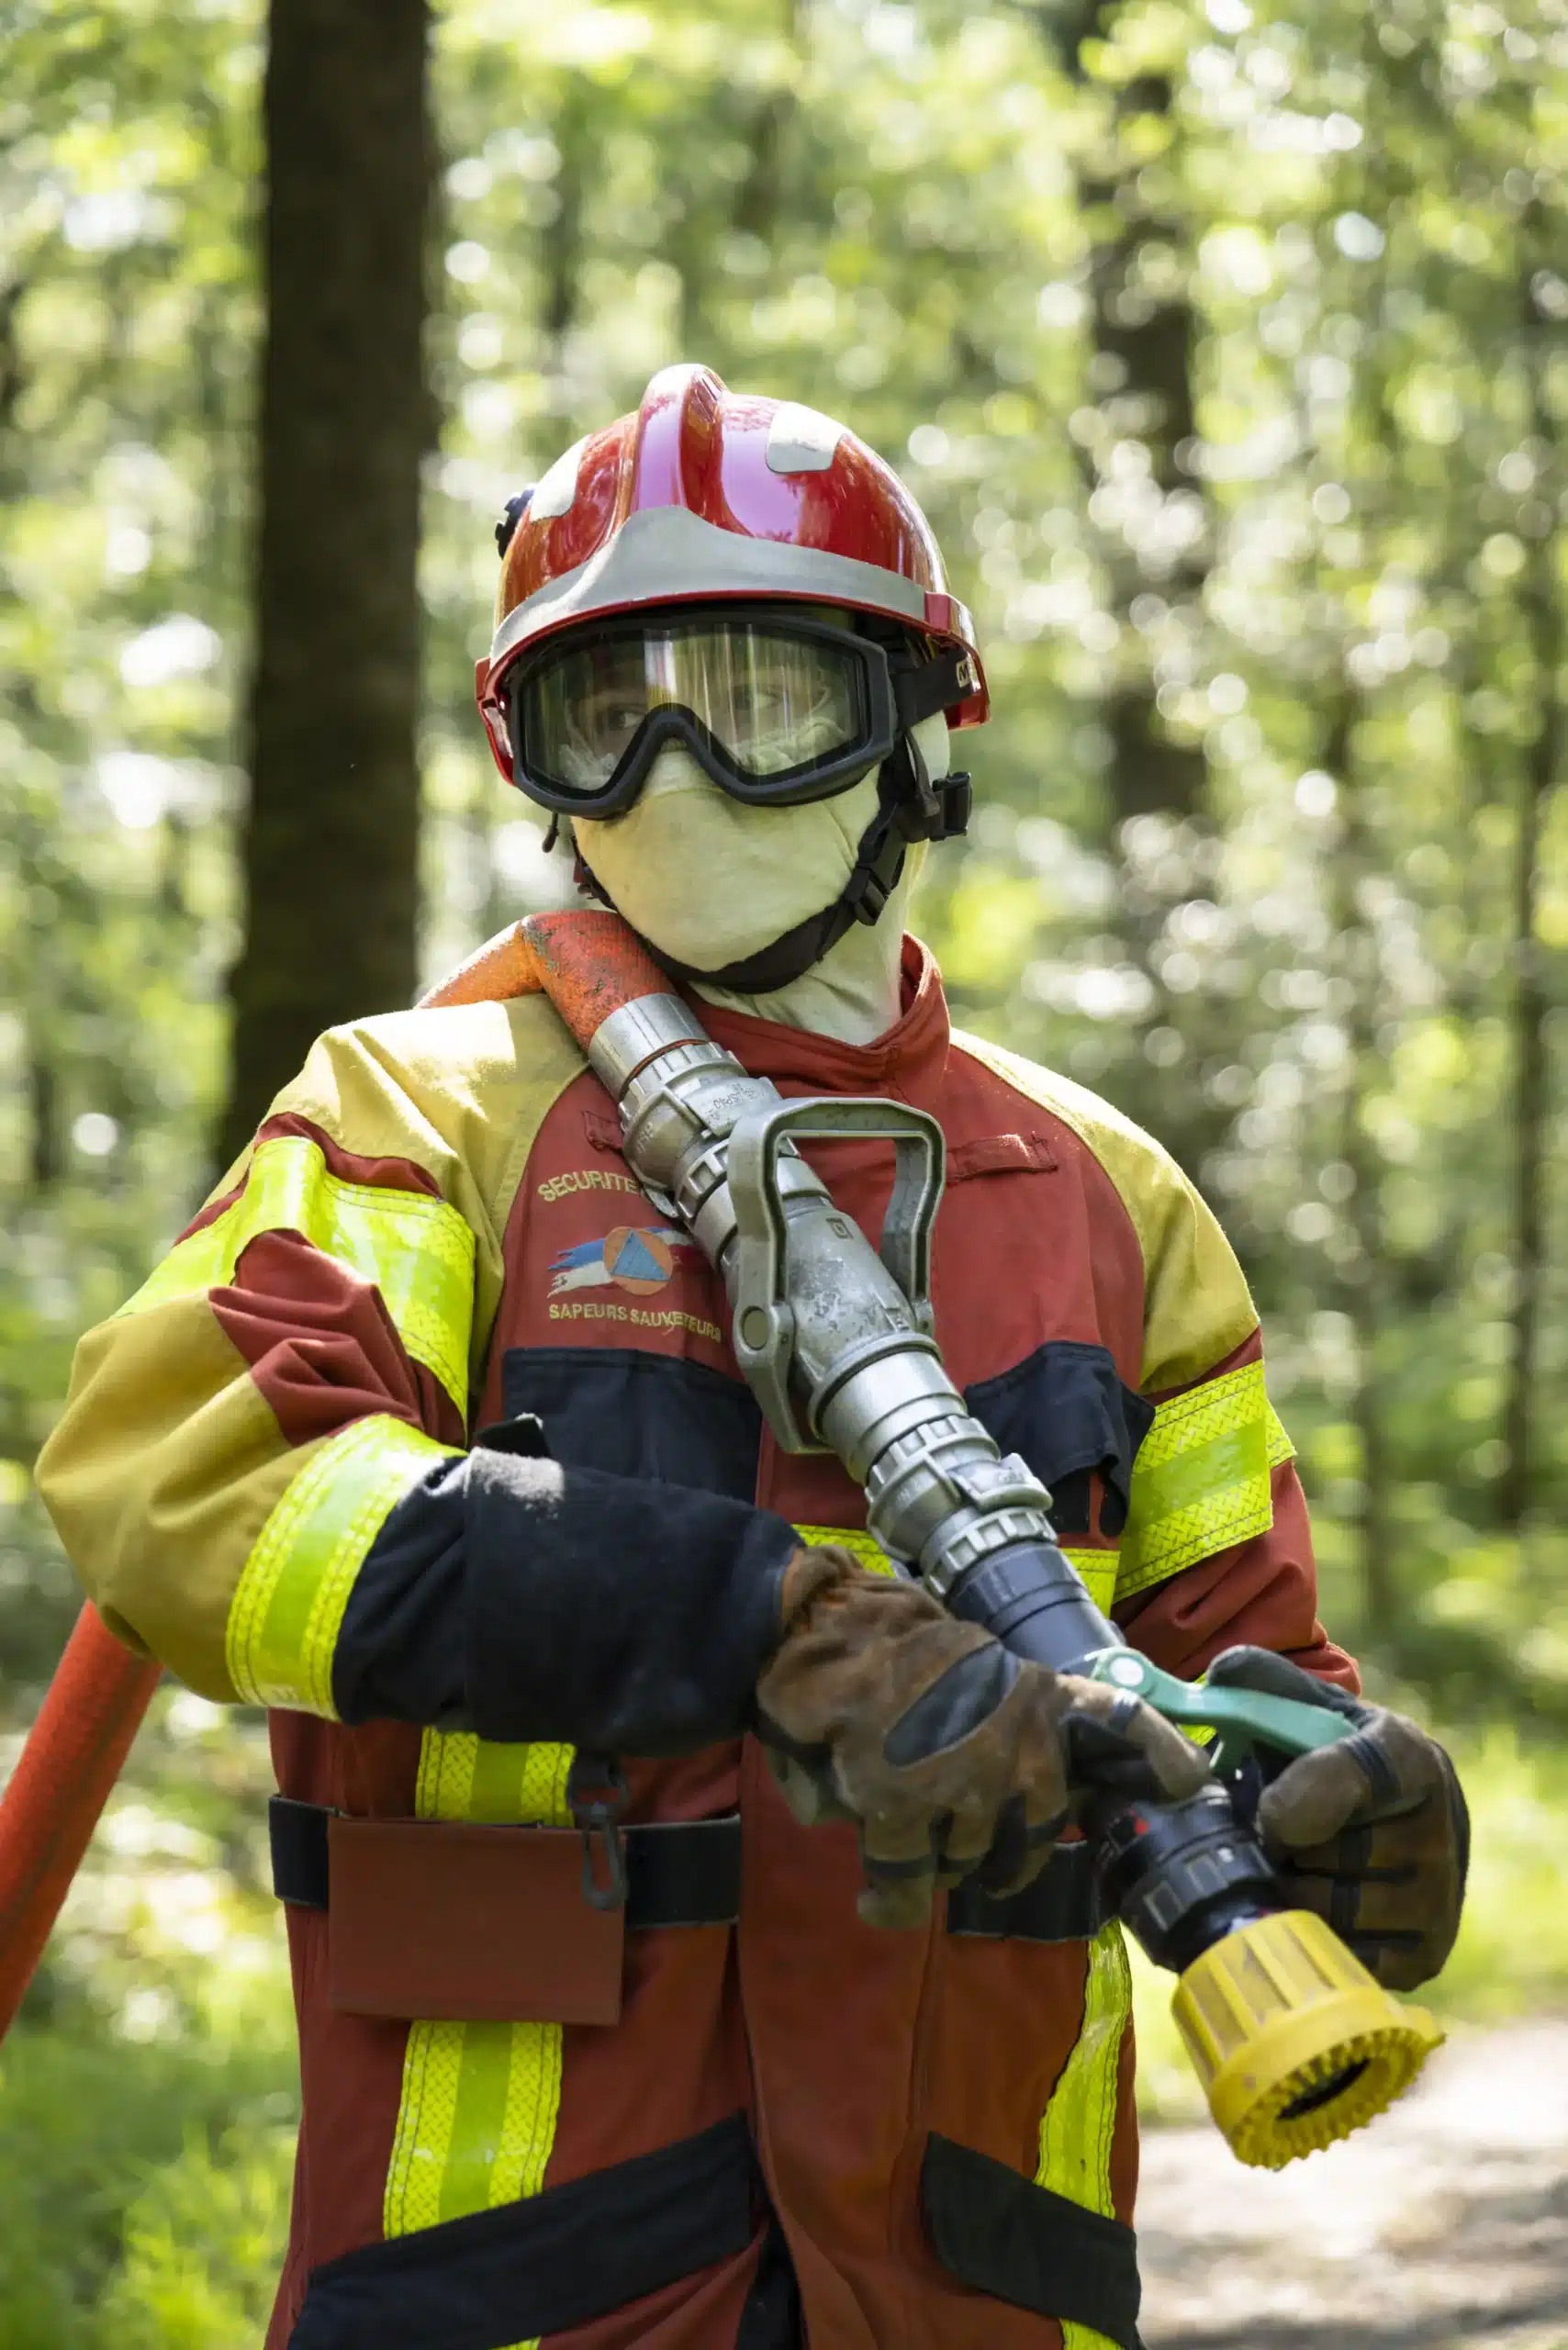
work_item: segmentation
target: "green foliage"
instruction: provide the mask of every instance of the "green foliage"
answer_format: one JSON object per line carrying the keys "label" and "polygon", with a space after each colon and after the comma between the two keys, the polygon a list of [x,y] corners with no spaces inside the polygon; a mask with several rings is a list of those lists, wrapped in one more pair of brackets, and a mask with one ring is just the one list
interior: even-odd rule
{"label": "green foliage", "polygon": [[79,2017],[73,2029],[16,2029],[0,2064],[0,2195],[7,2218],[0,2241],[0,2350],[223,2350],[261,2337],[285,2233],[294,2106],[292,2059],[273,2037],[256,2046],[241,2035],[174,2043],[138,2042]]}
{"label": "green foliage", "polygon": [[13,2032],[0,2051],[0,2199],[8,2216],[0,2236],[0,2350],[227,2350],[261,2338],[286,2232],[298,2090],[282,1921],[263,1878],[265,1745],[256,1725],[171,1687],[160,1694]]}
{"label": "green foliage", "polygon": [[237,802],[232,685],[246,655],[242,597],[248,367],[254,320],[248,232],[255,159],[256,7],[139,4],[106,11],[73,4],[10,9],[0,103],[0,1607],[6,1610],[7,1670],[0,1709],[25,1711],[68,1624],[68,1580],[39,1514],[17,1504],[27,1467],[60,1404],[76,1334],[121,1301],[205,1189],[205,1134],[222,1071],[222,976],[233,947],[230,820]]}
{"label": "green foliage", "polygon": [[190,2134],[179,2159],[158,2173],[126,2213],[124,2265],[102,2304],[101,2325],[106,2339],[130,2350],[217,2350],[217,2345],[260,2339],[264,2331],[286,2234],[294,2147],[291,2128],[227,2130],[216,2156],[204,2135]]}

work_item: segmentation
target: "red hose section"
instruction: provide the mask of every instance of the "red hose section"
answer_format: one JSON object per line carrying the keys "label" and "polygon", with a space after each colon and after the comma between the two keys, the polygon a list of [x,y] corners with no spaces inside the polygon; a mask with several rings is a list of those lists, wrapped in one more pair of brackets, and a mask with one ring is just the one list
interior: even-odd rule
{"label": "red hose section", "polygon": [[577,1043],[585,1048],[608,1015],[641,996],[672,993],[672,984],[620,916],[607,910],[578,909],[531,915],[489,941],[420,1000],[423,1006],[434,1007],[502,1000],[543,990]]}
{"label": "red hose section", "polygon": [[420,1008],[441,1007],[505,1000],[540,991],[542,984],[524,934],[524,924],[517,922],[482,945],[451,973],[420,998]]}
{"label": "red hose section", "polygon": [[109,1632],[90,1603],[83,1608],[48,1693],[0,1801],[0,2039],[9,2029],[157,1684],[159,1662],[134,1655]]}
{"label": "red hose section", "polygon": [[597,1030],[610,1014],[639,998],[674,993],[673,985],[620,915],[607,910],[576,910],[532,915],[522,924],[540,984],[573,1036],[585,1051]]}

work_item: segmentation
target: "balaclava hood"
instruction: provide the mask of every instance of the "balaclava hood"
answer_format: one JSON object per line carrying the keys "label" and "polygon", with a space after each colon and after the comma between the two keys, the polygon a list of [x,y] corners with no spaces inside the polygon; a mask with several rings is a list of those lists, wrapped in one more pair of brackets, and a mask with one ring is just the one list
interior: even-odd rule
{"label": "balaclava hood", "polygon": [[[838,898],[853,872],[862,838],[877,812],[879,786],[875,771],[833,798],[790,808],[748,807],[726,796],[678,744],[661,752],[638,800],[625,814],[605,821],[577,819],[573,829],[580,854],[605,894],[656,952],[695,975],[691,984],[707,999],[857,1045],[881,1035],[898,1016],[900,949],[909,896],[924,856],[924,843],[907,850],[902,874],[875,924],[855,923],[821,960],[780,988],[756,995],[705,982],[700,974],[722,971],[760,953]],[[948,729],[941,715],[921,722],[913,732],[933,781],[949,772]]]}

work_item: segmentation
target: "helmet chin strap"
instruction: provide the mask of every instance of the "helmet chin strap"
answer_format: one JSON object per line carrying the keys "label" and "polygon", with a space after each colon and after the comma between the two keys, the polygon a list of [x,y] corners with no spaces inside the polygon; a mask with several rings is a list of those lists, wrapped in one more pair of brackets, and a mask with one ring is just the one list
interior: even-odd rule
{"label": "helmet chin strap", "polygon": [[[767,994],[791,985],[825,957],[857,922],[870,926],[879,919],[897,886],[910,845],[960,836],[966,832],[972,801],[970,778],[960,770],[934,781],[914,734],[906,733],[879,772],[879,807],[858,843],[856,864],[842,891],[830,904],[799,923],[757,951],[717,969],[703,968],[677,959],[637,933],[658,966],[677,980],[703,983],[744,994]],[[577,849],[575,875],[578,885],[609,907],[614,902]]]}

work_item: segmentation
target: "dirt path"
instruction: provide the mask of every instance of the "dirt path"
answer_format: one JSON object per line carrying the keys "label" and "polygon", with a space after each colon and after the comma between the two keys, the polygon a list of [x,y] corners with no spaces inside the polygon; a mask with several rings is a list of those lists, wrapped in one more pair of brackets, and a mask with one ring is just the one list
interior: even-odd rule
{"label": "dirt path", "polygon": [[1148,2135],[1137,2221],[1146,2284],[1143,2329],[1148,2350],[1568,2350],[1568,2022],[1537,2022],[1459,2036],[1434,2059],[1420,2088],[1358,2138],[1272,2175],[1240,2168],[1212,2128],[1159,2130]]}

